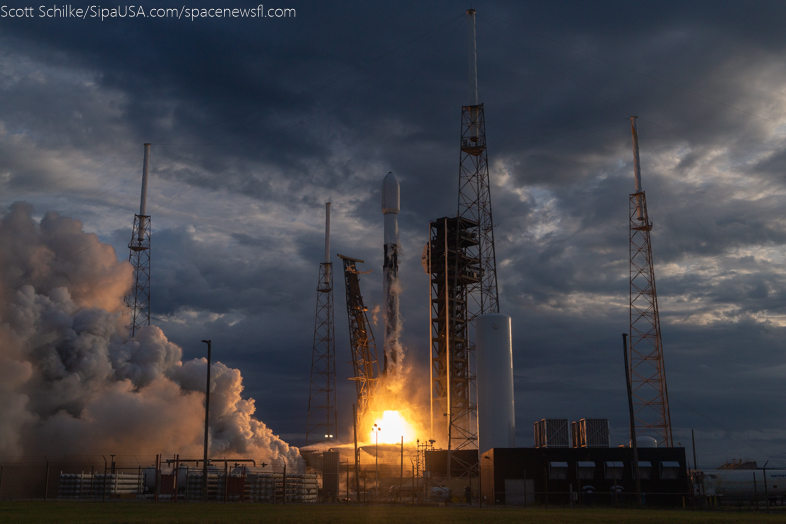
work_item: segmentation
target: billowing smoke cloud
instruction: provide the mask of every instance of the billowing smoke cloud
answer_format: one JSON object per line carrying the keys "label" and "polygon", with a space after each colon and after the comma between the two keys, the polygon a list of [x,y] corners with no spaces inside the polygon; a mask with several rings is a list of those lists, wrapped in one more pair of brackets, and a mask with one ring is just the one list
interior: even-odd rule
{"label": "billowing smoke cloud", "polygon": [[[205,358],[182,362],[182,350],[154,326],[143,327],[132,341],[128,338],[123,298],[132,283],[132,268],[128,263],[118,262],[113,247],[100,243],[96,235],[83,233],[81,222],[49,213],[39,223],[32,218],[33,208],[18,202],[0,220],[0,356],[0,454],[19,456],[111,453],[144,455],[171,453],[201,456],[204,416]],[[286,461],[292,468],[301,466],[298,450],[279,439],[261,422],[253,418],[255,401],[241,397],[243,389],[241,373],[218,362],[212,365],[211,414],[211,456],[239,455],[273,461]]]}

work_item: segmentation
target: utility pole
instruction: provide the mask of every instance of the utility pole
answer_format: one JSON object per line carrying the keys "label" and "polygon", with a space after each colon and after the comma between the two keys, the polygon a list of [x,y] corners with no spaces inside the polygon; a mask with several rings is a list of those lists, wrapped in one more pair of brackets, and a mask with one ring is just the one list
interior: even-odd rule
{"label": "utility pole", "polygon": [[637,504],[641,506],[641,492],[640,469],[639,461],[638,457],[637,440],[635,429],[635,421],[632,396],[632,392],[628,361],[627,333],[622,333],[623,343],[623,348],[627,394],[629,410],[630,424],[631,446],[633,451],[634,473],[636,478]]}
{"label": "utility pole", "polygon": [[357,408],[355,404],[353,404],[353,418],[354,440],[354,452],[355,474],[356,494],[357,502],[360,502],[359,491],[359,462],[357,428],[358,423],[357,416]]}
{"label": "utility pole", "polygon": [[209,408],[211,377],[211,340],[202,340],[202,342],[207,344],[207,375],[206,388],[205,411],[205,423],[203,455],[203,495],[204,501],[208,501],[208,449],[209,427]]}
{"label": "utility pole", "polygon": [[400,473],[400,483],[399,492],[400,502],[404,503],[403,502],[403,480],[404,458],[404,452],[403,454],[404,446],[404,438],[402,434],[401,439],[401,455],[400,462],[401,460]]}

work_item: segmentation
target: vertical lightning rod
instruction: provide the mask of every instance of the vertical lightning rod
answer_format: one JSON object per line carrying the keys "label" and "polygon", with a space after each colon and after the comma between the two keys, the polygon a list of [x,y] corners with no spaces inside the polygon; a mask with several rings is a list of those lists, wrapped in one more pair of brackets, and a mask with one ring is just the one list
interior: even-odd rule
{"label": "vertical lightning rod", "polygon": [[640,159],[638,137],[637,116],[630,116],[631,123],[631,127],[633,142],[634,171],[635,179],[635,188],[636,192],[642,192]]}
{"label": "vertical lightning rod", "polygon": [[[642,193],[641,173],[639,147],[638,136],[637,116],[630,116],[631,126],[633,150],[634,164],[635,188],[635,193]],[[639,220],[643,220],[642,199],[640,195],[637,199],[637,215]]]}
{"label": "vertical lightning rod", "polygon": [[476,31],[475,27],[476,21],[475,15],[476,11],[470,8],[467,12],[469,46],[468,47],[468,63],[469,69],[468,73],[469,79],[470,96],[469,105],[478,105],[477,65],[476,40]]}
{"label": "vertical lightning rod", "polygon": [[143,175],[140,202],[140,221],[138,235],[138,239],[141,243],[144,238],[144,230],[145,226],[144,219],[146,215],[146,205],[148,181],[149,157],[151,143],[145,143],[144,146]]}

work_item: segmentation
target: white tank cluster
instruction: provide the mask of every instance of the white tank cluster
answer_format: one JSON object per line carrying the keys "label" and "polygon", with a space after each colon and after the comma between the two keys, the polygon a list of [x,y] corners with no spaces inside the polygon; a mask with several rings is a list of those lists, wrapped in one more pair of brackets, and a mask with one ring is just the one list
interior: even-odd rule
{"label": "white tank cluster", "polygon": [[752,496],[757,495],[763,498],[764,496],[781,498],[786,495],[786,470],[764,470],[760,469],[752,470],[738,469],[740,470],[724,470],[704,471],[701,477],[699,492],[707,496],[723,496],[727,497],[742,496]]}

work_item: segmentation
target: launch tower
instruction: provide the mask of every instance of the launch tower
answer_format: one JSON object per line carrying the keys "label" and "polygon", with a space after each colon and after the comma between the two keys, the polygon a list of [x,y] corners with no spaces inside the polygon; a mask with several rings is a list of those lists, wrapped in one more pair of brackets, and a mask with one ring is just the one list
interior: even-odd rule
{"label": "launch tower", "polygon": [[364,414],[368,409],[380,375],[374,336],[367,315],[367,309],[364,305],[359,283],[358,275],[370,272],[361,272],[356,268],[356,263],[364,263],[363,260],[337,255],[343,262],[351,349],[354,374],[352,378],[356,385],[358,415]]}
{"label": "launch tower", "polygon": [[330,260],[330,203],[326,203],[325,250],[325,260],[320,264],[312,354],[311,378],[309,396],[306,444],[324,441],[335,441],[337,434],[335,347],[333,284],[333,272]]}
{"label": "launch tower", "polygon": [[478,102],[475,15],[475,9],[467,10],[468,19],[470,104],[462,107],[461,124],[458,217],[444,218],[431,223],[428,256],[428,271],[431,277],[431,425],[435,436],[441,435],[444,420],[448,450],[477,449],[477,394],[472,366],[474,361],[474,321],[480,314],[499,312],[494,241],[485,130],[484,105]]}
{"label": "launch tower", "polygon": [[469,352],[469,312],[467,306],[467,288],[479,284],[480,270],[478,259],[468,256],[468,248],[477,246],[477,240],[470,232],[476,223],[460,217],[444,218],[431,222],[428,252],[429,266],[427,270],[431,280],[431,368],[432,434],[446,439],[452,449],[473,448],[477,443],[476,403],[471,396],[471,381],[474,377],[470,371]]}
{"label": "launch tower", "polygon": [[660,443],[671,448],[673,444],[661,335],[650,235],[653,224],[648,218],[645,193],[642,188],[639,153],[637,122],[635,116],[630,118],[633,140],[634,170],[636,192],[629,195],[630,282],[630,333],[629,356],[630,376],[633,398],[636,436],[653,436]]}

